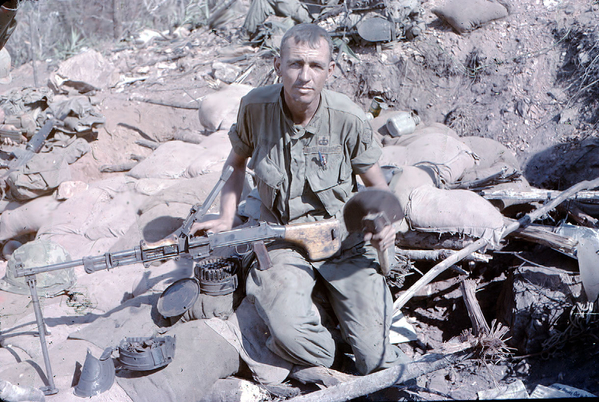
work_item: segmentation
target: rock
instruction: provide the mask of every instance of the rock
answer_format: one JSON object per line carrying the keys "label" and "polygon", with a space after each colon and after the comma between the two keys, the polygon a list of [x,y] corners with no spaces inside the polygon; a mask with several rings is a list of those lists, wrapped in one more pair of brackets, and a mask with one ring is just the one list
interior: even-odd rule
{"label": "rock", "polygon": [[59,67],[57,72],[50,78],[57,89],[63,86],[72,87],[81,93],[85,93],[94,90],[101,90],[116,85],[118,78],[114,65],[95,50],[88,50],[64,61]]}
{"label": "rock", "polygon": [[235,65],[219,62],[214,62],[212,65],[212,72],[214,77],[226,83],[230,84],[234,82],[237,78],[241,72],[241,69]]}

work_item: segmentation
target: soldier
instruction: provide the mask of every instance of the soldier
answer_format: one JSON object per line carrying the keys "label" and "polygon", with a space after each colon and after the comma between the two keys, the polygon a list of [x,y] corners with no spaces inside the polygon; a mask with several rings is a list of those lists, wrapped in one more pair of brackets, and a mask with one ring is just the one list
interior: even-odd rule
{"label": "soldier", "polygon": [[[217,232],[232,229],[242,189],[246,165],[254,171],[261,200],[261,220],[282,224],[317,221],[332,218],[341,218],[343,206],[356,189],[356,175],[360,176],[366,186],[388,189],[377,161],[381,153],[363,111],[344,95],[323,89],[334,70],[331,38],[325,30],[313,24],[299,24],[290,29],[282,39],[280,54],[274,61],[274,66],[283,83],[254,89],[242,99],[237,122],[229,132],[232,150],[226,163],[234,168],[234,172],[222,191],[219,218],[195,224],[192,233],[202,230]],[[351,346],[356,359],[357,370],[365,374],[408,361],[399,349],[389,343],[389,330],[393,308],[391,295],[384,278],[377,272],[376,251],[394,247],[395,233],[390,225],[379,234],[343,233],[341,251],[325,261],[309,261],[303,251],[283,241],[275,241],[267,246],[273,267],[264,271],[251,267],[246,284],[246,293],[270,329],[268,348],[286,360],[298,365],[331,367],[335,356],[335,343],[330,331],[323,324],[312,297],[316,282],[322,282],[344,338]]]}
{"label": "soldier", "polygon": [[282,17],[289,17],[297,23],[303,23],[312,22],[312,18],[306,6],[298,0],[253,0],[244,21],[243,27],[251,38],[254,38],[259,31],[260,27],[269,16],[274,15]]}

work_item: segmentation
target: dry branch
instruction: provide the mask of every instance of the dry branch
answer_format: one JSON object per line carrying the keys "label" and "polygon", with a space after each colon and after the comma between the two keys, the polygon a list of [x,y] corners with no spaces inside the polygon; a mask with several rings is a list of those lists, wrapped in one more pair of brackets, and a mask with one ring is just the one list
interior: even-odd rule
{"label": "dry branch", "polygon": [[472,323],[474,336],[487,335],[490,333],[490,329],[483,314],[475,294],[476,290],[476,283],[474,280],[466,279],[461,282],[460,287],[469,317]]}
{"label": "dry branch", "polygon": [[572,218],[575,222],[582,226],[593,228],[599,228],[599,220],[589,215],[583,211],[575,205],[569,205],[566,207],[560,206],[559,210],[564,210],[567,212],[568,216]]}
{"label": "dry branch", "polygon": [[100,167],[100,172],[104,173],[125,172],[130,170],[139,163],[138,161],[135,161],[131,162],[126,162],[121,164],[109,165],[104,165]]}
{"label": "dry branch", "polygon": [[136,96],[132,96],[131,100],[144,102],[157,105],[176,108],[189,109],[196,110],[201,107],[197,104],[183,103],[177,102],[168,102],[160,100]]}
{"label": "dry branch", "polygon": [[462,352],[449,355],[432,354],[425,356],[420,360],[402,365],[395,366],[369,375],[358,377],[325,389],[296,397],[288,400],[290,402],[342,402],[373,393],[392,386],[396,384],[400,384],[423,375],[439,370],[456,363],[466,357],[467,353]]}
{"label": "dry branch", "polygon": [[160,145],[160,144],[154,141],[142,139],[140,139],[135,141],[136,144],[142,146],[149,148],[153,150],[157,149]]}

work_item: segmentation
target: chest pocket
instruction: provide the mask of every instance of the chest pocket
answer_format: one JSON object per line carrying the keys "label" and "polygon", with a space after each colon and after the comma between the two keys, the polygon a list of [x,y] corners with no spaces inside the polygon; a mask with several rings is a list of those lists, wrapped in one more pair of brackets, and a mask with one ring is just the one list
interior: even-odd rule
{"label": "chest pocket", "polygon": [[257,179],[257,187],[262,203],[271,210],[273,209],[276,197],[280,191],[284,178],[284,174],[274,163],[269,157],[266,152],[260,152],[256,157],[252,158],[252,163],[248,167],[254,170],[255,175]]}
{"label": "chest pocket", "polygon": [[341,145],[335,145],[333,146],[317,146],[304,148],[304,153],[306,165],[306,178],[312,190],[320,199],[328,213],[332,216],[341,208],[351,192],[352,183],[351,176],[351,168],[350,163],[345,161],[345,156]]}
{"label": "chest pocket", "polygon": [[306,161],[306,171],[307,179],[311,186],[312,190],[316,192],[327,189],[336,185],[342,180],[346,174],[346,167],[343,161],[344,157],[341,145],[335,146],[322,146],[308,147],[304,148],[304,154]]}

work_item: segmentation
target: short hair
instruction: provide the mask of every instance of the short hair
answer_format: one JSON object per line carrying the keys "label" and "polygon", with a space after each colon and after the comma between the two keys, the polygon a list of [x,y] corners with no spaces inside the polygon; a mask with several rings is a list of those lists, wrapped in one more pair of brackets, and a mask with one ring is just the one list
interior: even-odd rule
{"label": "short hair", "polygon": [[320,43],[322,38],[326,40],[329,50],[330,60],[333,61],[333,43],[330,34],[325,29],[315,24],[307,23],[303,23],[294,26],[285,33],[281,41],[280,48],[280,56],[283,57],[283,50],[287,44],[288,41],[293,38],[296,43],[307,44],[312,48],[317,48]]}

